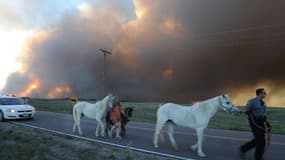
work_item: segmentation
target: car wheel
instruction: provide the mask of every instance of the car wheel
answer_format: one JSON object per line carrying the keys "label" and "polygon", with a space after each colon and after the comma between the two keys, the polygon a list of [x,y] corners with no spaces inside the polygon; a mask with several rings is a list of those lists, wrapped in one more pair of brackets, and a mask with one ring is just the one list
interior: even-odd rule
{"label": "car wheel", "polygon": [[5,120],[4,116],[2,111],[0,111],[0,121],[4,122]]}

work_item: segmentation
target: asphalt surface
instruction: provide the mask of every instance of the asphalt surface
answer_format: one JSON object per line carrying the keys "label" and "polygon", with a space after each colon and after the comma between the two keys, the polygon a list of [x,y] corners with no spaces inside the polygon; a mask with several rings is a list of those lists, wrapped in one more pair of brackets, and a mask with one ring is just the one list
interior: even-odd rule
{"label": "asphalt surface", "polygon": [[[156,152],[192,159],[228,160],[239,160],[238,147],[252,138],[252,134],[249,132],[245,132],[222,130],[206,129],[203,146],[203,150],[207,157],[203,158],[198,157],[196,152],[194,152],[189,149],[192,144],[196,143],[196,135],[195,130],[189,128],[179,127],[175,127],[175,138],[179,148],[179,151],[173,151],[170,144],[167,134],[164,134],[164,143],[159,143],[160,148],[154,148],[152,143],[154,130],[154,124],[137,122],[129,122],[127,125],[127,137],[120,140],[115,138],[111,139],[107,137],[95,137],[96,121],[91,119],[83,118],[81,122],[81,126],[84,136],[89,138],[103,141],[136,148]],[[33,120],[18,120],[13,122],[25,124],[69,134],[78,135],[78,132],[72,133],[73,121],[72,115],[48,112],[37,112]],[[285,160],[285,135],[277,135],[273,134],[271,140],[271,144],[264,154],[264,160]],[[254,154],[254,150],[252,150],[246,154],[246,159],[250,160],[253,159]]]}

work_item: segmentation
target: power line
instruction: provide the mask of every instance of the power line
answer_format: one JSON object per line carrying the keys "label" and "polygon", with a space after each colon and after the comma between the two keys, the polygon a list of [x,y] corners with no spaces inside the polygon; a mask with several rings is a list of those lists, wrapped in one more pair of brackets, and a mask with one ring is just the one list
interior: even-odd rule
{"label": "power line", "polygon": [[243,28],[232,30],[221,31],[219,32],[210,33],[202,34],[204,33],[198,34],[195,36],[196,38],[205,37],[212,36],[216,36],[232,33],[237,33],[249,31],[254,30],[258,30],[267,29],[281,27],[285,27],[285,24],[271,24],[273,25],[268,25],[258,26]]}
{"label": "power line", "polygon": [[207,34],[192,37],[191,40],[192,45],[214,46],[233,46],[248,45],[269,44],[274,44],[274,42],[278,43],[279,42],[283,42],[285,38],[285,24],[279,24],[277,25],[268,25],[252,27],[244,28],[236,30],[232,30],[228,31],[218,32]]}

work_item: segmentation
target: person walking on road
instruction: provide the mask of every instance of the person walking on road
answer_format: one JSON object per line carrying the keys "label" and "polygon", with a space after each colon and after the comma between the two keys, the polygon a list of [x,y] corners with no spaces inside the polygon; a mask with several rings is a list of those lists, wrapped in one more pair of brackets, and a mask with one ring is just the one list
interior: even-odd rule
{"label": "person walking on road", "polygon": [[[241,113],[244,113],[248,115],[248,122],[254,137],[253,139],[240,146],[239,150],[240,154],[240,158],[244,159],[245,157],[245,153],[255,147],[255,160],[262,160],[264,152],[266,140],[265,139],[265,133],[271,129],[267,129],[266,123],[267,121],[266,112],[266,105],[263,99],[266,97],[266,93],[264,88],[259,88],[257,89],[256,90],[256,97],[249,100],[248,101],[244,111],[241,111]],[[271,128],[271,126],[267,123],[269,128]]]}

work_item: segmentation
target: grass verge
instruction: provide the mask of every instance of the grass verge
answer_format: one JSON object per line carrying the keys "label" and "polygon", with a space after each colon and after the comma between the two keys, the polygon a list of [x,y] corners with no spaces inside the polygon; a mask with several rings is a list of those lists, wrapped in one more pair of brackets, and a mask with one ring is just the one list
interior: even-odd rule
{"label": "grass verge", "polygon": [[6,122],[5,123],[1,122],[0,125],[0,154],[1,160],[83,160],[81,159],[88,160],[114,159],[119,160],[143,160],[147,159],[160,160],[165,160],[170,159],[164,157],[156,156],[134,151],[105,145],[78,139],[73,137],[67,138],[64,136],[60,135],[26,127],[16,125]]}

